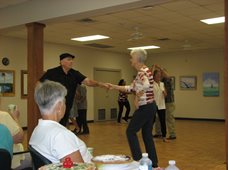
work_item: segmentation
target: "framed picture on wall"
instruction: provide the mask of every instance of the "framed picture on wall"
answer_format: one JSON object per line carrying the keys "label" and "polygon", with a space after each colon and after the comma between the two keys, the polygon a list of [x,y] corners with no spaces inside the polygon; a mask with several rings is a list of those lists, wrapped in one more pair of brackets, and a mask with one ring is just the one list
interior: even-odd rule
{"label": "framed picture on wall", "polygon": [[11,70],[0,70],[0,95],[3,96],[15,96],[15,71]]}
{"label": "framed picture on wall", "polygon": [[28,92],[27,86],[27,82],[28,84],[27,80],[28,76],[28,72],[25,70],[21,70],[21,98],[27,98],[28,93],[27,90]]}
{"label": "framed picture on wall", "polygon": [[208,97],[214,97],[219,96],[219,73],[217,72],[206,72],[208,73],[203,73],[203,96]]}
{"label": "framed picture on wall", "polygon": [[197,77],[195,76],[180,76],[180,89],[183,90],[196,90],[197,88]]}

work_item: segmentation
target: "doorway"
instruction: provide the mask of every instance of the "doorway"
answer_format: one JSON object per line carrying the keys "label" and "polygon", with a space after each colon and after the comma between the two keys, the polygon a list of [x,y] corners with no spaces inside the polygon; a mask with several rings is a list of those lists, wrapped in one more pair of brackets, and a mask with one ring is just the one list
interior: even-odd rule
{"label": "doorway", "polygon": [[[118,98],[118,91],[112,90],[108,90],[100,88],[95,88],[94,91],[94,120],[97,121],[98,121],[117,120],[118,104],[117,102]],[[116,85],[121,78],[121,70],[113,69],[105,69],[95,68],[94,71],[94,79],[98,81],[104,82],[108,82]]]}

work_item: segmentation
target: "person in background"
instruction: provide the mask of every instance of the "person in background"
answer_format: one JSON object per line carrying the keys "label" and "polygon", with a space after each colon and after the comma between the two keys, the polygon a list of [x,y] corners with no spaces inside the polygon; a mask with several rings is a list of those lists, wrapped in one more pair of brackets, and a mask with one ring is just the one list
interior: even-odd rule
{"label": "person in background", "polygon": [[[128,121],[130,110],[130,105],[128,99],[128,93],[127,93],[120,91],[119,92],[118,100],[119,110],[117,122],[120,123],[121,123],[122,114],[124,106],[126,108],[126,112],[124,117],[123,120],[125,120],[127,123]],[[121,79],[118,84],[120,86],[125,86],[126,84],[125,80],[123,79]]]}
{"label": "person in background", "polygon": [[[171,77],[169,75],[166,69],[161,68],[159,65],[154,65],[155,68],[160,70],[162,75],[162,80],[160,80],[164,83],[167,94],[166,98],[165,96],[166,112],[166,123],[169,135],[170,136],[166,139],[172,140],[174,140],[176,139],[175,122],[174,112],[175,110],[175,104],[174,91]],[[154,137],[159,137],[161,133],[160,128],[160,124],[161,123],[157,122],[154,124],[156,125],[155,127],[156,135],[155,133]]]}
{"label": "person in background", "polygon": [[[87,124],[87,90],[85,85],[79,85],[77,91],[78,95],[77,100],[78,116],[78,119],[77,119],[80,131],[79,130],[79,134],[89,134],[89,128]],[[81,129],[83,129],[82,133],[81,130]]]}
{"label": "person in background", "polygon": [[152,73],[150,69],[144,64],[146,60],[147,56],[147,52],[142,49],[135,49],[130,52],[131,58],[131,64],[138,72],[136,78],[130,86],[121,86],[110,84],[109,83],[110,89],[115,89],[120,91],[127,92],[135,93],[136,97],[135,103],[136,105],[136,109],[128,126],[126,132],[132,156],[135,161],[139,161],[142,157],[142,152],[139,143],[137,135],[138,131],[142,130],[142,135],[146,150],[149,156],[153,163],[153,167],[156,168],[158,167],[158,162],[155,145],[153,139],[152,130],[156,112],[156,105],[154,101],[154,97],[153,86],[154,82]]}
{"label": "person in background", "polygon": [[[20,113],[17,107],[15,105],[15,109],[11,112],[0,111],[0,124],[2,124],[6,126],[9,130],[12,136],[14,145],[13,146],[13,151],[14,153],[19,152],[23,152],[24,150],[24,148],[22,144],[24,138],[24,134],[23,130],[20,125],[19,122]],[[19,170],[25,168],[32,167],[32,165],[31,158],[29,153],[25,153],[27,154],[21,154],[13,156],[11,168],[15,170]]]}
{"label": "person in background", "polygon": [[59,83],[47,80],[42,83],[38,83],[35,89],[34,97],[36,102],[38,106],[42,117],[39,121],[37,126],[35,128],[29,141],[29,145],[31,145],[35,150],[48,159],[53,163],[63,162],[65,158],[70,157],[73,162],[79,163],[86,162],[90,162],[92,157],[83,141],[79,139],[76,135],[66,128],[58,123],[64,115],[66,107],[65,102],[65,96],[67,95],[67,91],[65,87]]}
{"label": "person in background", "polygon": [[72,68],[73,66],[73,59],[76,57],[73,55],[68,53],[64,53],[59,56],[60,60],[60,66],[47,70],[44,74],[40,79],[40,82],[44,82],[45,80],[49,80],[61,83],[67,89],[66,102],[66,111],[64,115],[63,119],[61,119],[60,124],[67,126],[69,119],[70,110],[72,107],[73,101],[77,86],[82,83],[83,84],[87,86],[96,87],[109,88],[107,84],[95,81],[88,78],[78,71]]}
{"label": "person in background", "polygon": [[165,100],[165,96],[167,95],[165,87],[163,82],[161,82],[161,74],[160,70],[155,70],[153,74],[154,80],[154,95],[157,107],[157,113],[160,121],[162,136],[164,142],[166,142],[166,113]]}
{"label": "person in background", "polygon": [[78,124],[77,122],[78,116],[77,101],[79,99],[77,99],[79,96],[77,90],[76,91],[72,107],[70,111],[70,115],[69,118],[74,126],[74,129],[71,131],[76,134],[80,133],[80,129]]}

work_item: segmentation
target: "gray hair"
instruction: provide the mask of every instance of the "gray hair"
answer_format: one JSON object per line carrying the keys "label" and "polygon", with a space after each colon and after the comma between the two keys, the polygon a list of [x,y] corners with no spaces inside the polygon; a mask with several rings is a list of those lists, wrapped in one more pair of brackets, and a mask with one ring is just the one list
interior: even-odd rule
{"label": "gray hair", "polygon": [[57,102],[66,100],[65,99],[65,97],[67,93],[67,91],[65,87],[59,83],[47,80],[43,82],[41,82],[36,86],[34,96],[36,102],[40,110],[41,114],[52,113],[57,103]]}
{"label": "gray hair", "polygon": [[137,54],[138,60],[140,63],[144,63],[145,62],[147,58],[147,54],[146,50],[139,48],[135,49],[133,49],[130,53],[131,56],[135,54],[136,56]]}

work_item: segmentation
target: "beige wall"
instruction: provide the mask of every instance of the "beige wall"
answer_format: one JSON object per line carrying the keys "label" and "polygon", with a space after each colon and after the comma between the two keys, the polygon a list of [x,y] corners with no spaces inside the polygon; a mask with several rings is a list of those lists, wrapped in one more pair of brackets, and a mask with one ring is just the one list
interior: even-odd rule
{"label": "beige wall", "polygon": [[[188,51],[184,50],[180,52],[174,53],[155,54],[151,54],[148,60],[148,65],[151,65],[155,63],[160,65],[168,70],[171,75],[176,77],[176,88],[175,92],[176,106],[176,117],[193,118],[201,118],[224,119],[224,81],[223,77],[224,73],[224,56],[223,49],[210,49],[206,50],[202,50]],[[203,97],[202,86],[202,74],[205,72],[220,72],[220,97]],[[180,90],[179,85],[179,77],[184,75],[192,75],[197,76],[197,90],[191,91],[186,91]]]}
{"label": "beige wall", "polygon": [[[177,53],[151,54],[148,59],[148,65],[156,63],[169,70],[170,74],[176,77],[176,88],[175,92],[176,104],[176,117],[199,118],[207,118],[224,119],[224,98],[223,91],[224,93],[223,80],[223,49],[217,49],[215,50],[182,51]],[[93,70],[95,67],[100,68],[105,68],[122,69],[122,77],[126,79],[128,83],[132,81],[132,77],[135,73],[129,63],[129,57],[123,54],[106,52],[84,48],[79,48],[72,46],[67,46],[63,45],[46,43],[44,50],[45,61],[44,62],[44,70],[59,65],[59,53],[66,52],[72,53],[78,56],[75,60],[74,68],[79,70],[84,74],[90,78],[93,78]],[[21,118],[20,120],[23,127],[27,125],[27,103],[26,99],[21,99],[20,71],[26,69],[27,64],[26,55],[27,57],[26,45],[26,41],[24,40],[14,38],[0,37],[0,59],[5,56],[10,57],[10,65],[6,67],[0,64],[0,69],[4,69],[15,70],[16,74],[16,93],[15,97],[1,97],[1,110],[7,110],[7,104],[14,103],[18,105],[21,111]],[[202,73],[205,72],[220,72],[220,97],[202,97]],[[179,89],[179,75],[196,75],[198,79],[197,90],[195,91],[184,91]],[[88,120],[93,120],[94,116],[93,112],[94,106],[93,98],[94,88],[88,88],[88,102],[89,106],[88,111]]]}
{"label": "beige wall", "polygon": [[1,62],[0,65],[0,69],[9,70],[15,70],[15,75],[16,73],[15,80],[16,87],[15,90],[15,97],[1,97],[1,110],[3,110],[7,111],[7,105],[10,104],[17,104],[19,108],[21,111],[21,116],[20,121],[22,125],[23,126],[27,125],[27,105],[26,107],[27,101],[23,99],[22,100],[20,95],[21,93],[21,89],[20,72],[21,70],[25,70],[27,65],[26,54],[27,54],[25,41],[20,41],[22,40],[16,39],[6,38],[0,37],[0,59],[1,61],[3,57],[8,57],[10,60],[10,64],[7,66],[3,66]]}
{"label": "beige wall", "polygon": [[[44,58],[45,56],[44,65],[44,70],[47,70],[49,68],[56,67],[59,63],[59,54],[64,52],[68,52],[74,54],[79,57],[75,58],[74,68],[78,70],[90,78],[93,78],[93,72],[94,68],[107,68],[120,69],[123,77],[129,82],[132,81],[134,71],[129,63],[129,57],[126,55],[117,53],[103,52],[98,50],[94,50],[86,48],[78,48],[73,46],[69,46],[54,44],[45,43],[44,52]],[[16,93],[15,97],[1,97],[1,110],[7,110],[7,104],[14,103],[18,105],[21,111],[21,116],[20,120],[23,127],[27,125],[27,103],[26,99],[21,99],[20,94],[21,96],[20,88],[21,90],[20,71],[26,69],[27,64],[27,60],[26,41],[24,40],[4,37],[0,37],[0,58],[6,56],[10,58],[10,65],[6,67],[1,64],[0,63],[1,69],[8,69],[15,70],[16,74]],[[94,88],[88,88],[88,120],[94,120],[93,108],[94,110],[93,94]]]}

